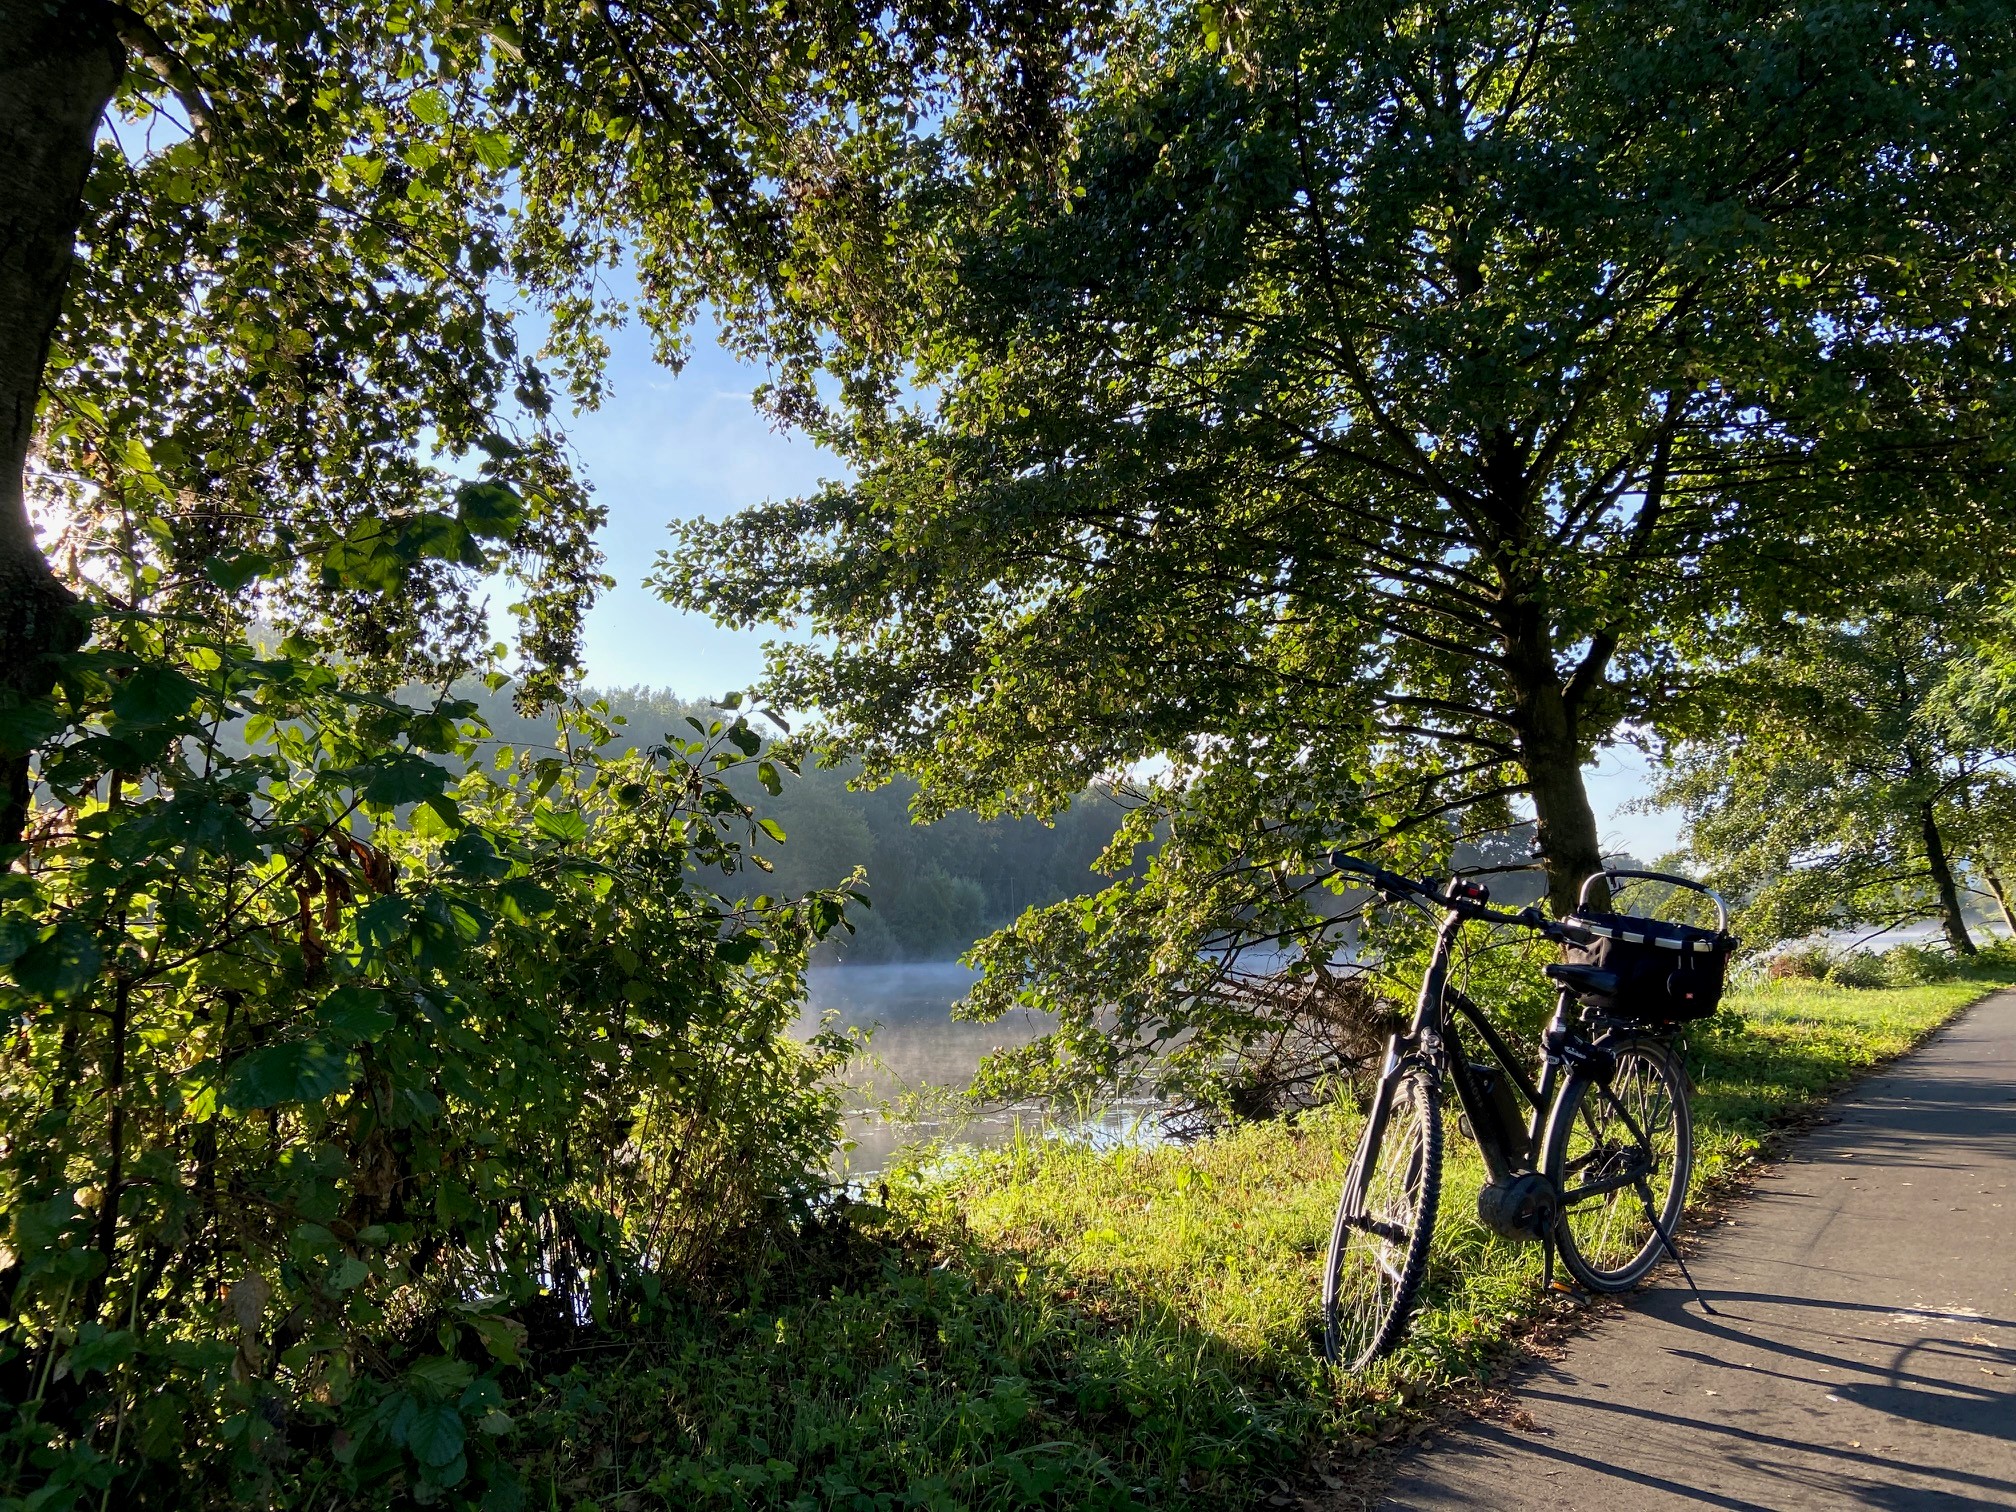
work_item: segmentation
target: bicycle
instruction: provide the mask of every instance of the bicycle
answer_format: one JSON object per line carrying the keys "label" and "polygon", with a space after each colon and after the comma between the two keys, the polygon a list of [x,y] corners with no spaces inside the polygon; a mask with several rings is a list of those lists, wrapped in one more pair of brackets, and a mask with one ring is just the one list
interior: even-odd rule
{"label": "bicycle", "polygon": [[[1530,907],[1515,913],[1492,909],[1484,886],[1453,877],[1445,890],[1340,854],[1332,865],[1368,879],[1377,894],[1441,910],[1442,918],[1410,1025],[1391,1036],[1334,1220],[1323,1289],[1324,1351],[1329,1362],[1355,1372],[1378,1360],[1402,1339],[1427,1268],[1442,1175],[1444,1082],[1452,1088],[1487,1169],[1478,1217],[1493,1233],[1545,1244],[1544,1279],[1551,1284],[1555,1256],[1588,1291],[1617,1292],[1635,1286],[1666,1252],[1684,1267],[1673,1239],[1685,1203],[1693,1156],[1687,1082],[1675,1045],[1677,1025],[1715,1011],[1733,940],[1723,899],[1691,878],[1609,869],[1585,880],[1575,912],[1556,922]],[[1559,988],[1555,1013],[1542,1038],[1538,1085],[1481,1009],[1448,981],[1451,951],[1462,925],[1472,919],[1529,929],[1562,945],[1568,960],[1544,968]],[[1587,911],[1588,892],[1599,878],[1657,880],[1706,895],[1717,907],[1716,929]],[[1472,1060],[1459,1025],[1474,1029],[1488,1060]]]}

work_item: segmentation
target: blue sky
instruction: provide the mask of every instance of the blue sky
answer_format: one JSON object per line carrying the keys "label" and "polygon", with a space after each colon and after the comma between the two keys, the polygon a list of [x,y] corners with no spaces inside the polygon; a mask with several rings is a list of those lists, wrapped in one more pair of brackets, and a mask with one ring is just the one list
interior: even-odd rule
{"label": "blue sky", "polygon": [[[751,683],[761,671],[764,633],[724,630],[702,617],[674,611],[642,586],[675,518],[720,517],[753,503],[800,493],[842,470],[837,459],[803,439],[774,431],[754,409],[748,394],[764,378],[761,369],[741,364],[703,334],[683,372],[676,376],[654,363],[646,335],[630,327],[612,337],[611,395],[601,410],[577,417],[570,428],[589,478],[610,515],[602,541],[617,586],[598,603],[588,622],[586,648],[589,682],[602,687],[639,684],[668,689],[689,697],[714,695]],[[1590,792],[1606,846],[1650,859],[1675,844],[1678,823],[1670,814],[1638,815],[1618,811],[1645,791],[1644,764],[1636,752],[1620,750],[1605,754],[1589,772]]]}
{"label": "blue sky", "polygon": [[717,518],[766,499],[796,495],[843,471],[837,459],[803,439],[773,431],[751,404],[750,391],[763,380],[762,370],[739,363],[703,334],[683,372],[676,376],[652,360],[649,339],[633,327],[614,335],[610,374],[613,391],[601,410],[575,417],[569,428],[597,497],[610,513],[601,541],[616,585],[591,612],[585,641],[589,680],[599,686],[646,684],[690,697],[715,695],[751,683],[761,670],[764,633],[723,630],[704,617],[676,612],[642,586],[667,538],[670,521],[698,516]]}

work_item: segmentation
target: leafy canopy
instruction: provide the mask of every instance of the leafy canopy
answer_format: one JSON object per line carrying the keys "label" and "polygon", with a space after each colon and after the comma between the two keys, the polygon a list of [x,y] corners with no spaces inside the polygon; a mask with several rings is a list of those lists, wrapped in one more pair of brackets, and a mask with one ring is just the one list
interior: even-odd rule
{"label": "leafy canopy", "polygon": [[830,354],[843,383],[821,423],[858,475],[819,494],[685,526],[658,579],[668,598],[733,623],[802,621],[815,634],[777,647],[769,692],[819,710],[874,771],[916,775],[925,805],[1048,810],[1101,774],[1134,773],[1143,805],[1132,840],[1168,835],[1148,874],[1078,908],[1033,918],[987,947],[982,1012],[1019,1000],[1063,1011],[1099,1070],[1180,1040],[1199,1068],[1267,1028],[1216,986],[1242,943],[1328,959],[1335,941],[1307,900],[1311,865],[1332,844],[1381,844],[1422,863],[1530,800],[1557,909],[1601,858],[1580,765],[1622,729],[1687,719],[1691,660],[1789,612],[1830,614],[1902,563],[1965,578],[2004,548],[2011,337],[2008,240],[2015,180],[2000,145],[2016,32],[2003,5],[1636,6],[1546,2],[1444,6],[1134,7],[1058,92],[1066,128],[1054,176],[991,171],[961,116],[923,123],[882,178],[901,258],[895,275],[837,253],[829,277],[862,276],[868,333]]}
{"label": "leafy canopy", "polygon": [[1956,953],[1975,953],[1962,905],[1971,883],[1997,893],[2016,832],[2016,779],[2009,746],[1957,696],[1993,623],[1986,595],[1974,588],[1942,589],[1922,579],[1886,593],[1871,609],[1842,623],[1802,622],[1789,626],[1768,650],[1718,674],[1710,684],[1724,728],[1682,748],[1654,800],[1680,808],[1688,820],[1687,848],[1725,890],[1744,901],[1738,928],[1752,946],[1764,946],[1821,931],[1938,921]]}

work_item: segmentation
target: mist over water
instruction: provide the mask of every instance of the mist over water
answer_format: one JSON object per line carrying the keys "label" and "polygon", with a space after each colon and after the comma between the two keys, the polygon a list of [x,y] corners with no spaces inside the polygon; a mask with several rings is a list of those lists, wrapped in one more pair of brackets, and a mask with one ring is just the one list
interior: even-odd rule
{"label": "mist over water", "polygon": [[977,979],[977,974],[954,961],[815,966],[809,971],[807,1007],[797,1026],[801,1036],[814,1031],[830,1011],[839,1027],[871,1031],[868,1055],[850,1069],[846,1134],[856,1147],[844,1156],[844,1173],[858,1180],[882,1170],[900,1147],[919,1140],[942,1139],[954,1145],[993,1147],[1012,1140],[1018,1122],[1026,1127],[1064,1123],[1085,1137],[1113,1139],[1142,1137],[1154,1112],[1149,1106],[1119,1103],[1090,1120],[1057,1118],[1055,1111],[1036,1104],[989,1109],[979,1115],[929,1116],[892,1123],[881,1110],[890,1100],[909,1095],[927,1110],[968,1086],[982,1058],[993,1049],[1028,1045],[1052,1027],[1052,1016],[1018,1008],[992,1024],[954,1020],[951,1009]]}

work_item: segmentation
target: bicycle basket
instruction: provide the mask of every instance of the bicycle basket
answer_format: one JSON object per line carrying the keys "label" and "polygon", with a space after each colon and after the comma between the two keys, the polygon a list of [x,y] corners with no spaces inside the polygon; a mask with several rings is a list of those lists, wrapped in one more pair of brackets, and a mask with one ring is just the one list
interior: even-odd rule
{"label": "bicycle basket", "polygon": [[[1586,909],[1578,899],[1577,909],[1560,922],[1568,937],[1563,947],[1564,961],[1614,973],[1618,983],[1614,993],[1582,993],[1583,1000],[1602,1013],[1651,1024],[1673,1024],[1713,1015],[1723,994],[1728,958],[1739,941],[1728,934],[1726,907],[1719,896],[1692,879],[1657,873],[1615,870],[1596,874],[1606,878],[1628,877],[1664,882],[1706,895],[1718,905],[1718,928],[1710,929],[1688,924]],[[1581,897],[1585,900],[1596,875],[1584,882]]]}

